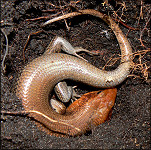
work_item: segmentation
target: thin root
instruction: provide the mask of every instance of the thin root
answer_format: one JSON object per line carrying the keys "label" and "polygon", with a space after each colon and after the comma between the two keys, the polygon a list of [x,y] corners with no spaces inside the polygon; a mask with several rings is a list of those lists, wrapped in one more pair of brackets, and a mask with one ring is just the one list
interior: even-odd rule
{"label": "thin root", "polygon": [[4,30],[5,29],[1,29],[1,30],[5,37],[6,41],[6,49],[2,62],[2,69],[4,73],[6,73],[6,69],[5,71],[6,67],[4,64],[6,57],[8,53],[8,38]]}

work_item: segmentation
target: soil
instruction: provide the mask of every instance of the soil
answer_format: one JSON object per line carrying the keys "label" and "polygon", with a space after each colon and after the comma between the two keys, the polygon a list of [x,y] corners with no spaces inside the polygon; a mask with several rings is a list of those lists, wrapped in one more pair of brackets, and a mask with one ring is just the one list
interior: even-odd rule
{"label": "soil", "polygon": [[[119,57],[120,49],[115,36],[108,26],[100,19],[87,15],[74,17],[74,18],[66,20],[70,30],[68,30],[64,21],[59,21],[42,28],[41,26],[47,19],[28,21],[25,19],[37,18],[43,16],[48,16],[56,13],[61,12],[60,8],[54,7],[50,5],[50,1],[30,0],[31,1],[21,0],[5,1],[1,0],[1,28],[5,31],[8,38],[9,52],[5,60],[6,72],[4,73],[1,67],[1,110],[6,111],[19,111],[24,110],[21,100],[18,99],[15,94],[16,82],[23,69],[26,64],[44,53],[46,48],[55,35],[61,36],[68,40],[73,46],[80,46],[86,49],[99,51],[99,56],[91,56],[85,53],[81,53],[79,54],[95,66],[101,69],[112,56]],[[118,91],[116,101],[112,113],[111,119],[93,129],[90,133],[77,137],[73,137],[67,138],[51,136],[42,131],[39,130],[35,124],[35,120],[24,115],[1,115],[1,149],[150,149],[150,77],[142,78],[144,77],[141,71],[136,72],[133,73],[138,77],[131,76],[126,79],[123,83],[117,86]],[[106,14],[114,15],[113,10],[115,10],[120,17],[123,12],[122,20],[125,20],[124,24],[135,28],[139,28],[139,30],[129,30],[129,28],[119,23],[120,27],[127,37],[132,46],[134,52],[148,49],[150,42],[149,36],[147,30],[144,31],[142,36],[145,47],[140,44],[140,34],[146,24],[150,9],[150,1],[143,1],[143,7],[141,7],[141,1],[133,1],[119,0],[117,5],[117,1],[110,1],[103,6],[103,1],[84,1],[84,0],[76,4],[76,8],[70,5],[68,0],[66,4],[61,1],[59,5],[68,5],[68,7],[63,7],[62,10],[66,13],[69,11],[75,11],[79,9],[95,9]],[[88,87],[79,83],[72,83],[77,85],[77,91],[79,95],[95,89]],[[4,34],[1,31],[1,62],[4,56],[6,47],[6,42]],[[142,62],[149,66],[150,58],[149,52],[141,58]],[[32,34],[28,43],[25,49],[25,63],[24,61],[23,52],[27,39],[30,34]],[[115,69],[119,65],[119,61],[110,67],[106,67],[107,70]],[[138,63],[139,56],[135,57],[134,62]],[[58,2],[54,0],[52,4],[59,6]],[[143,17],[141,19],[140,14],[141,8],[142,8]],[[56,10],[52,12],[45,12],[42,10]],[[40,31],[43,30],[42,32],[36,34],[36,32]],[[126,9],[123,9],[125,3]],[[149,29],[147,25],[145,29]]]}

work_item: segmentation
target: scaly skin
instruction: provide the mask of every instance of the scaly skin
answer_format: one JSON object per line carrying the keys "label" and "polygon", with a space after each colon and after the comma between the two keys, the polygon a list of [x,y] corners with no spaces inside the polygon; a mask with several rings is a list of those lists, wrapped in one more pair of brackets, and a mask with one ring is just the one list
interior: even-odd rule
{"label": "scaly skin", "polygon": [[[130,69],[132,49],[127,39],[120,29],[118,25],[108,16],[101,13],[97,11],[88,9],[90,10],[81,10],[77,12],[70,13],[60,17],[58,20],[74,16],[86,14],[92,15],[100,18],[104,20],[111,28],[115,34],[119,43],[121,51],[122,56],[121,61],[122,62],[118,67],[118,68],[112,71],[103,71],[97,68],[85,61],[76,57],[70,55],[64,54],[50,54],[46,53],[39,57],[35,59],[27,65],[18,81],[17,93],[18,97],[22,99],[23,107],[24,105],[25,110],[31,112],[29,116],[33,117],[52,131],[58,132],[64,134],[73,136],[82,134],[92,126],[96,124],[95,121],[94,113],[98,114],[96,110],[100,111],[97,106],[102,102],[97,100],[90,103],[85,104],[84,107],[79,107],[78,111],[71,113],[63,115],[58,114],[52,110],[53,109],[49,106],[48,97],[49,94],[57,83],[63,80],[68,79],[78,81],[95,87],[104,88],[114,87],[122,82],[126,79]],[[52,22],[57,21],[57,18],[53,19],[48,23]],[[99,122],[98,117],[96,122],[102,123],[102,121]],[[101,113],[100,118],[101,120],[102,115]],[[114,90],[113,93],[117,93]],[[106,102],[106,107],[108,104]],[[112,97],[115,99],[115,96]]]}

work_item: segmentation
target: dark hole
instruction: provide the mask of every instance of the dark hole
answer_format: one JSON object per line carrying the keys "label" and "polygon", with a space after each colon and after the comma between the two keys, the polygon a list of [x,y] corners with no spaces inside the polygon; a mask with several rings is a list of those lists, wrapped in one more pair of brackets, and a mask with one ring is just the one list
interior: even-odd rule
{"label": "dark hole", "polygon": [[92,131],[88,131],[83,135],[88,136],[92,134]]}

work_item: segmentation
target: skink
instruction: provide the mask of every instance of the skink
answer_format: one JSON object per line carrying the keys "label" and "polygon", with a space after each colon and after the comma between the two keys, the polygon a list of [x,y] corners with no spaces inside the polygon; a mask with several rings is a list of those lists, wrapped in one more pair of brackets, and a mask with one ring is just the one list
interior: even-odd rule
{"label": "skink", "polygon": [[[24,105],[25,110],[31,112],[29,116],[33,117],[41,123],[45,125],[50,130],[64,134],[70,135],[74,136],[82,133],[86,131],[92,123],[93,118],[90,117],[93,109],[96,107],[86,107],[87,112],[83,116],[81,110],[84,111],[81,107],[76,113],[62,115],[55,113],[49,105],[48,98],[49,94],[53,89],[56,84],[61,81],[67,79],[78,81],[95,87],[102,88],[114,87],[124,81],[129,73],[131,63],[131,59],[132,49],[127,39],[119,27],[110,17],[99,12],[94,10],[81,10],[78,12],[70,13],[64,16],[61,16],[58,20],[61,18],[66,18],[79,15],[86,14],[92,15],[100,18],[104,20],[111,28],[115,34],[119,43],[121,51],[122,56],[121,63],[118,68],[112,71],[103,71],[97,68],[85,61],[76,57],[67,54],[55,53],[50,55],[46,53],[39,57],[35,59],[26,66],[22,74],[19,79],[17,89],[17,93],[18,97],[22,99],[23,107]],[[83,119],[83,123],[79,121]],[[50,20],[49,23],[54,21]]]}

